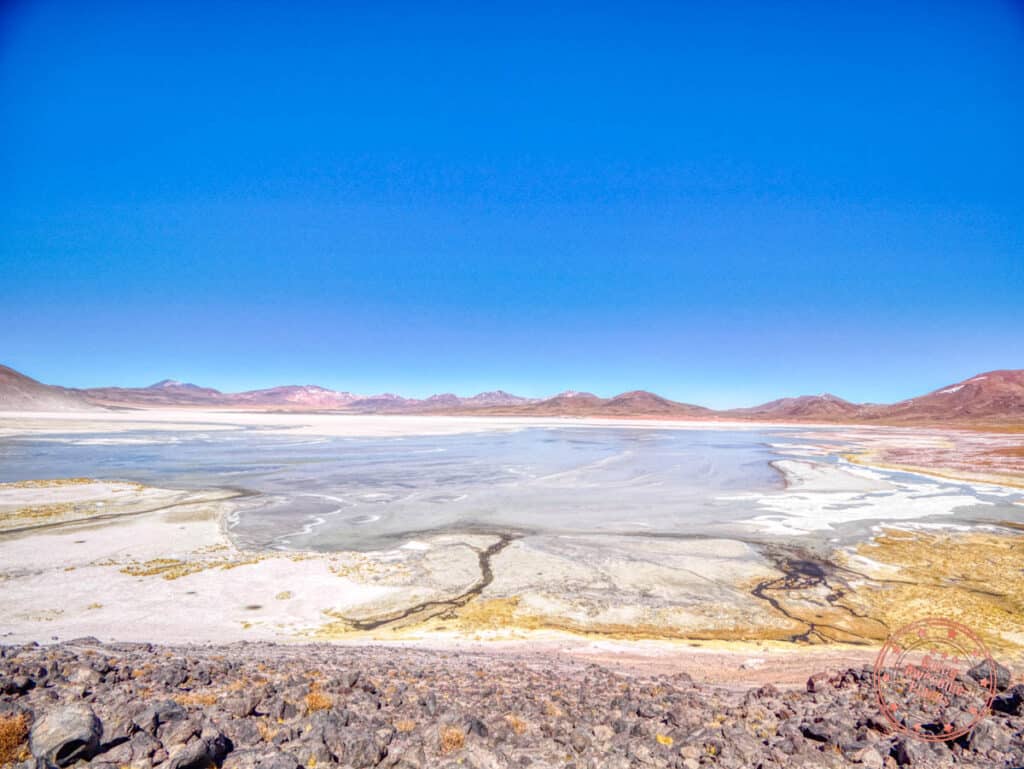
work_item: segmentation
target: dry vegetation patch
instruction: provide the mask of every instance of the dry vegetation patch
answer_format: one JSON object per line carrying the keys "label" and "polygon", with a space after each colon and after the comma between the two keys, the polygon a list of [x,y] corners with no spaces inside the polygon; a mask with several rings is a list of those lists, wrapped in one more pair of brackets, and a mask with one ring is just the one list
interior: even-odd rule
{"label": "dry vegetation patch", "polygon": [[521,735],[525,733],[528,725],[526,721],[514,714],[510,714],[505,717],[505,719],[509,726],[516,735]]}
{"label": "dry vegetation patch", "polygon": [[256,723],[257,730],[260,736],[263,741],[269,743],[273,741],[274,737],[278,734],[278,730],[271,727],[266,718],[259,718]]}
{"label": "dry vegetation patch", "polygon": [[[997,649],[1008,645],[1003,633],[1020,633],[1020,617],[1024,615],[1024,582],[1021,578],[1020,566],[1024,561],[1024,536],[981,533],[933,533],[886,529],[871,541],[857,545],[855,552],[893,571],[880,577],[898,576],[885,582],[883,589],[859,590],[849,597],[857,611],[881,618],[891,627],[897,627],[927,615],[942,616],[966,624]],[[873,569],[851,561],[850,566],[871,573]]]}
{"label": "dry vegetation patch", "polygon": [[308,711],[312,712],[329,709],[333,705],[333,701],[331,697],[322,691],[318,685],[314,684],[310,689],[305,698],[305,703]]}
{"label": "dry vegetation patch", "polygon": [[27,739],[29,734],[29,724],[27,716],[23,713],[10,716],[0,716],[0,765],[4,766],[28,759]]}
{"label": "dry vegetation patch", "polygon": [[183,706],[210,706],[216,704],[218,700],[217,695],[210,693],[191,692],[180,694],[173,697],[174,701]]}
{"label": "dry vegetation patch", "polygon": [[217,559],[207,559],[185,560],[174,558],[157,558],[142,562],[131,562],[121,567],[120,571],[125,574],[136,577],[153,576],[160,576],[167,580],[173,580],[210,569],[220,569],[227,570],[257,563],[264,558],[260,555],[236,559],[221,558]]}
{"label": "dry vegetation patch", "polygon": [[[4,483],[0,483],[0,489],[50,488],[63,486],[84,485],[99,482],[94,479],[82,477],[75,477],[73,478],[28,480]],[[137,484],[141,489],[141,485]]]}
{"label": "dry vegetation patch", "polygon": [[464,745],[465,741],[465,733],[461,728],[454,726],[445,726],[440,731],[440,749],[442,754],[446,755],[461,749]]}

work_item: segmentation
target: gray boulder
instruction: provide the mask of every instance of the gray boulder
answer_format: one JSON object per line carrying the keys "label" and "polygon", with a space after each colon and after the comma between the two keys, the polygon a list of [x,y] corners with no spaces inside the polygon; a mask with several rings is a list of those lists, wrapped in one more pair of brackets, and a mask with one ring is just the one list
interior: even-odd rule
{"label": "gray boulder", "polygon": [[231,741],[211,724],[202,729],[200,738],[172,751],[168,761],[168,769],[209,769],[221,763],[233,747]]}
{"label": "gray boulder", "polygon": [[1000,751],[1008,750],[1012,736],[1009,730],[993,719],[982,719],[967,736],[967,744],[975,751],[984,754],[993,749]]}
{"label": "gray boulder", "polygon": [[997,712],[1005,713],[1011,715],[1024,715],[1024,684],[1018,684],[1008,691],[994,699],[992,709]]}
{"label": "gray boulder", "polygon": [[215,761],[209,753],[207,744],[202,740],[196,740],[171,753],[168,762],[168,769],[209,769],[215,765]]}
{"label": "gray boulder", "polygon": [[925,769],[933,769],[948,766],[950,761],[950,753],[944,743],[927,742],[908,737],[902,737],[893,746],[890,754],[899,766],[923,767]]}
{"label": "gray boulder", "polygon": [[260,769],[299,769],[299,764],[296,758],[290,754],[282,751],[276,751],[264,755],[259,761],[257,765]]}
{"label": "gray boulder", "polygon": [[82,759],[89,759],[95,754],[99,746],[103,730],[100,720],[88,705],[81,704],[73,704],[48,711],[34,723],[30,735],[30,749],[34,757],[46,766],[64,767]]}
{"label": "gray boulder", "polygon": [[222,769],[255,769],[259,766],[261,759],[264,755],[261,751],[252,749],[246,750],[238,750],[231,753],[222,764]]}
{"label": "gray boulder", "polygon": [[968,675],[977,681],[988,681],[990,678],[994,678],[996,691],[1004,691],[1009,688],[1012,681],[1012,675],[1010,670],[998,662],[992,661],[990,666],[989,661],[983,661],[968,671]]}
{"label": "gray boulder", "polygon": [[183,707],[172,700],[162,700],[146,707],[132,719],[134,725],[139,729],[153,736],[156,735],[158,727],[173,722],[187,719],[187,713]]}

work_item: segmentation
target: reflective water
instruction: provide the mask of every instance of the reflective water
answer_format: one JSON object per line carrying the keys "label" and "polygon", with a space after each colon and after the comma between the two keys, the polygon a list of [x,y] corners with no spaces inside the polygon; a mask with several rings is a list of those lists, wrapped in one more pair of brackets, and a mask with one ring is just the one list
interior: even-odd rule
{"label": "reflective water", "polygon": [[[148,431],[0,440],[0,481],[77,476],[132,480],[163,487],[233,487],[251,492],[228,522],[236,541],[249,547],[324,550],[377,548],[440,529],[507,528],[554,535],[577,533],[724,534],[736,523],[764,514],[763,495],[777,495],[785,485],[770,461],[799,454],[808,442],[808,428],[666,430],[662,429],[571,427],[566,426],[440,436],[372,438],[311,438],[242,428],[208,433]],[[915,487],[938,485],[915,477]],[[818,450],[815,461],[832,462]]]}
{"label": "reflective water", "polygon": [[250,546],[329,549],[368,547],[392,536],[452,526],[508,527],[561,532],[699,529],[701,525],[751,513],[754,506],[715,502],[717,492],[780,489],[783,480],[768,462],[778,456],[761,431],[536,428],[519,431],[394,438],[301,438],[239,430],[198,433],[138,432],[53,438],[9,439],[0,441],[0,480],[80,476],[123,479],[174,487],[229,486],[259,493],[245,502],[232,524],[233,536]]}

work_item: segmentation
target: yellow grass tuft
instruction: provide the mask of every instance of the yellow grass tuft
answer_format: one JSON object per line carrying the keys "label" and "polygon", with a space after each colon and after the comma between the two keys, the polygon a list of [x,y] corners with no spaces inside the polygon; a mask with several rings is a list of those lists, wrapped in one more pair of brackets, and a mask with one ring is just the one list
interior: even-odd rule
{"label": "yellow grass tuft", "polygon": [[196,706],[200,705],[207,706],[216,704],[218,700],[217,696],[211,693],[188,692],[174,696],[174,701],[183,706],[187,706],[191,705]]}
{"label": "yellow grass tuft", "polygon": [[333,704],[332,698],[326,694],[315,684],[314,684],[305,698],[305,703],[308,711],[312,712],[329,709]]}
{"label": "yellow grass tuft", "polygon": [[465,741],[465,734],[462,729],[454,726],[448,726],[441,729],[440,734],[440,745],[441,753],[446,755],[461,749],[464,745]]}
{"label": "yellow grass tuft", "polygon": [[0,717],[0,765],[4,766],[28,759],[27,740],[29,732],[28,720],[25,714],[20,713],[16,715]]}
{"label": "yellow grass tuft", "polygon": [[407,719],[402,719],[395,722],[394,726],[398,732],[405,733],[411,732],[415,729],[416,725],[414,721]]}
{"label": "yellow grass tuft", "polygon": [[70,502],[27,506],[6,513],[5,517],[6,521],[12,524],[20,524],[28,522],[38,522],[46,519],[59,517],[74,512],[76,506]]}
{"label": "yellow grass tuft", "polygon": [[277,734],[279,730],[272,729],[266,719],[258,719],[256,725],[261,737],[264,742],[271,742]]}
{"label": "yellow grass tuft", "polygon": [[526,721],[514,714],[509,714],[504,718],[512,730],[517,735],[522,735],[526,730],[528,725]]}
{"label": "yellow grass tuft", "polygon": [[12,482],[0,483],[0,489],[15,488],[13,489],[34,488],[48,488],[64,486],[89,484],[97,482],[95,479],[83,477],[72,477],[74,478],[28,480]]}
{"label": "yellow grass tuft", "polygon": [[562,710],[553,702],[549,701],[545,703],[545,711],[548,716],[554,718],[560,718],[563,714]]}
{"label": "yellow grass tuft", "polygon": [[157,558],[142,562],[131,562],[121,567],[120,571],[125,574],[136,577],[159,576],[167,580],[173,580],[207,570],[216,569],[228,570],[243,566],[257,563],[265,558],[265,556],[250,556],[236,559],[228,558],[222,558],[187,560],[172,558]]}

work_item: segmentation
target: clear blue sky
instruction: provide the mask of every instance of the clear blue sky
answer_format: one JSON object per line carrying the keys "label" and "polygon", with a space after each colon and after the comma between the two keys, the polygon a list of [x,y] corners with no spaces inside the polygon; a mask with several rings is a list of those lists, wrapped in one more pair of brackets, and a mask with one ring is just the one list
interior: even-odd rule
{"label": "clear blue sky", "polygon": [[0,26],[0,361],[48,382],[77,386],[144,385],[168,376],[231,390],[291,383],[415,395],[503,388],[535,397],[571,387],[608,395],[635,387],[714,406],[744,405],[784,395],[829,391],[854,400],[894,401],[991,368],[1024,368],[1024,9],[1011,2],[799,3],[385,3],[98,3],[4,2]]}

